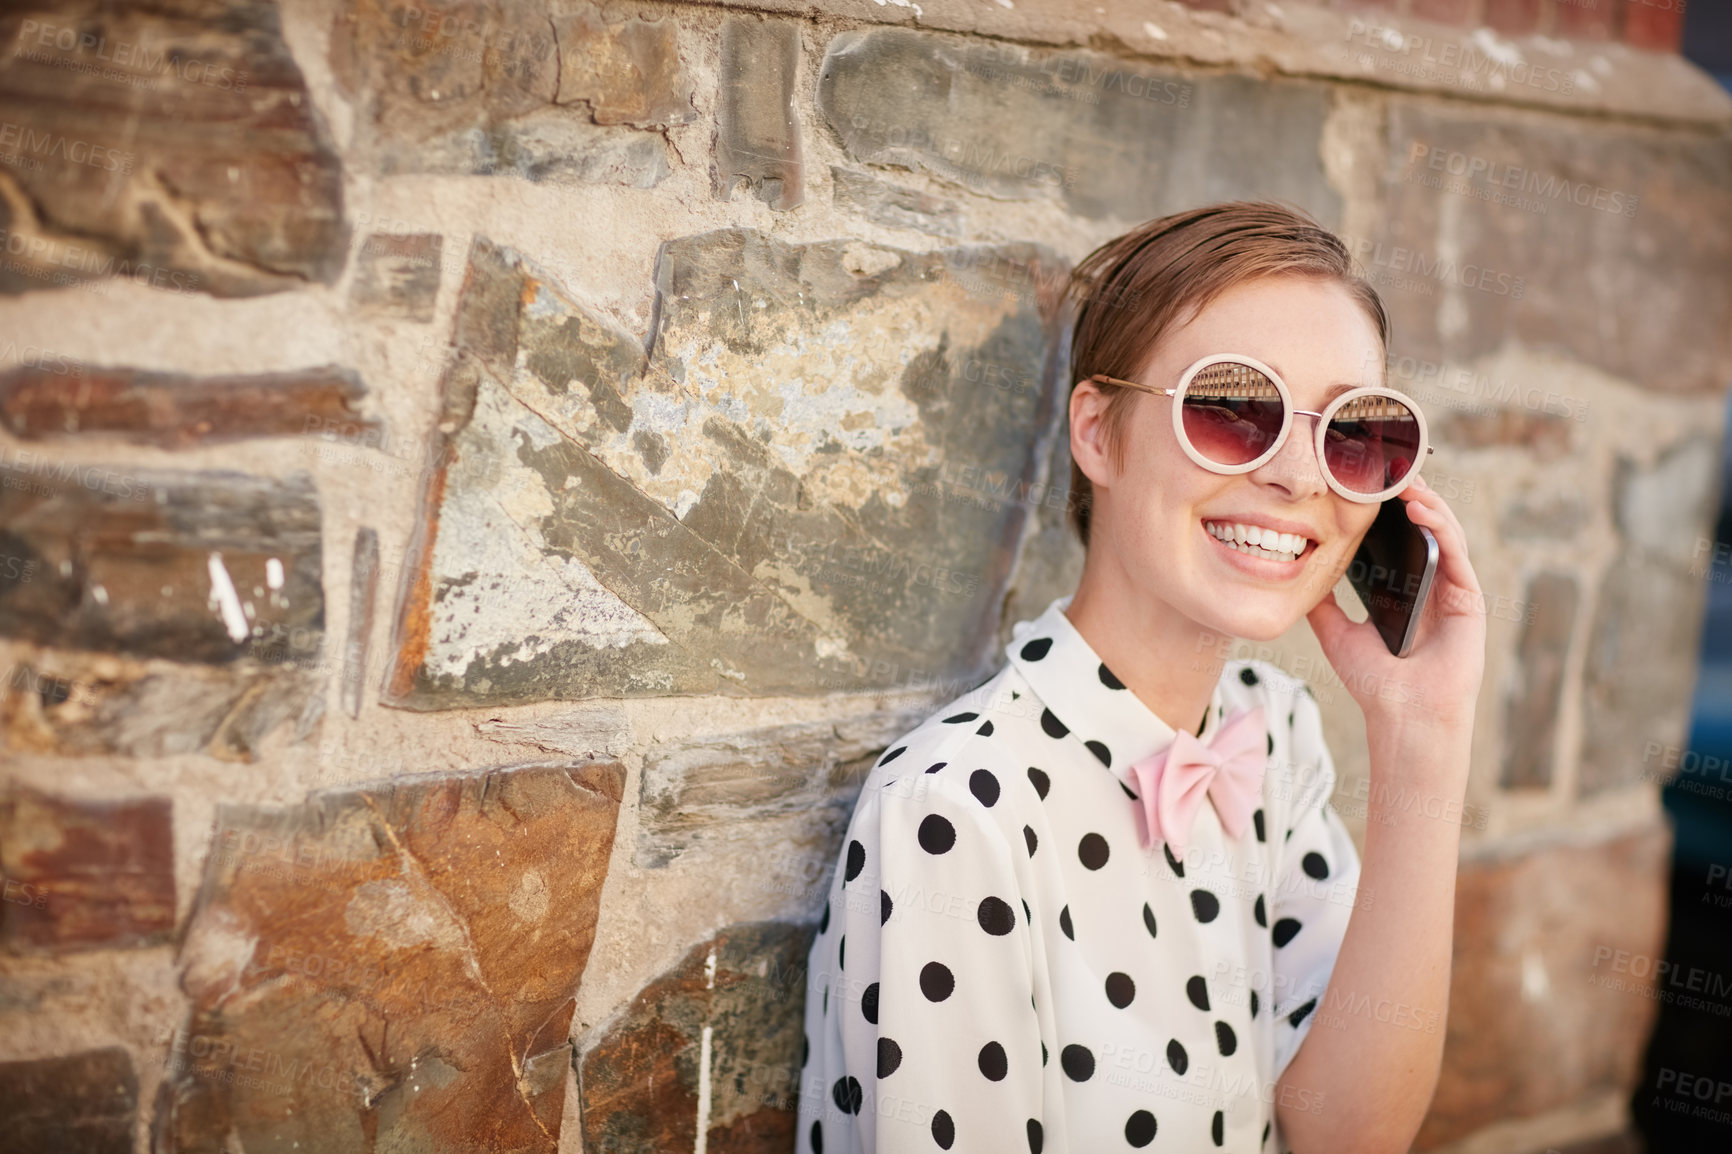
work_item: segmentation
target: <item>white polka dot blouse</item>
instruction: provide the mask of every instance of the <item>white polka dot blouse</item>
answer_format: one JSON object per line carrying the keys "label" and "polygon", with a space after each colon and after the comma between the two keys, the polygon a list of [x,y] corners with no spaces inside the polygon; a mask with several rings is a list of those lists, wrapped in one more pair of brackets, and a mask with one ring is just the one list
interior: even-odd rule
{"label": "white polka dot blouse", "polygon": [[1304,685],[1263,661],[1227,663],[1198,736],[1206,743],[1241,710],[1262,706],[1268,757],[1251,826],[1231,837],[1207,799],[1198,807],[1183,856],[1159,840],[1149,845],[1132,765],[1166,748],[1176,734],[1117,679],[1064,615],[1068,596],[1013,629],[1006,668],[893,743],[864,781],[809,956],[797,1139],[798,1154],[953,1150],[989,1154],[1094,1154],[1123,1150],[1284,1152],[1274,1110],[1321,1110],[1320,1095],[1276,1082],[1313,1026],[1357,895],[1359,856],[1329,801],[1335,778],[1316,703]]}

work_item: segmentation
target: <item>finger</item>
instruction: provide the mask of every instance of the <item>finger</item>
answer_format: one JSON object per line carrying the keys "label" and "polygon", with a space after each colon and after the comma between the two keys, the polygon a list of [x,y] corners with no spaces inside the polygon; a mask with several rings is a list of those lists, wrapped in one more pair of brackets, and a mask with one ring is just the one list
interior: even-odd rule
{"label": "finger", "polygon": [[[1406,505],[1405,510],[1413,523],[1429,529],[1438,540],[1439,552],[1439,576],[1476,597],[1481,593],[1479,582],[1468,558],[1465,531],[1446,507],[1436,508],[1422,498],[1417,498]],[[1434,490],[1431,495],[1441,504],[1441,498],[1435,498]]]}

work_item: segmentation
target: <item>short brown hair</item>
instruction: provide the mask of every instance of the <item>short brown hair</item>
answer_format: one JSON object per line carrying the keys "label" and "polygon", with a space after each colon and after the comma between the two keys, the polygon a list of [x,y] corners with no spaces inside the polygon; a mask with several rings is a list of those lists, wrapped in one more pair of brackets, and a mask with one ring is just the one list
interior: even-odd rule
{"label": "short brown hair", "polygon": [[[1098,373],[1132,380],[1143,369],[1164,335],[1227,289],[1256,278],[1278,275],[1314,277],[1341,283],[1372,319],[1386,350],[1389,338],[1388,318],[1377,291],[1358,272],[1344,243],[1303,211],[1276,203],[1239,201],[1218,204],[1157,218],[1095,249],[1071,271],[1066,293],[1077,303],[1071,354],[1071,385]],[[1105,447],[1116,468],[1122,461],[1125,422],[1138,391],[1106,384],[1109,394],[1101,422]],[[1069,520],[1086,549],[1093,495],[1091,481],[1072,460]]]}

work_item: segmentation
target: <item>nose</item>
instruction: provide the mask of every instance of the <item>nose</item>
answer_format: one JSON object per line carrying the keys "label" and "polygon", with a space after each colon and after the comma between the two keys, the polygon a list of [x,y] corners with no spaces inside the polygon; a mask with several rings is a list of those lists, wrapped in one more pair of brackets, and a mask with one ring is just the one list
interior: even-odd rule
{"label": "nose", "polygon": [[[1323,493],[1328,487],[1315,446],[1314,425],[1304,424],[1295,419],[1286,439],[1275,455],[1251,474],[1253,479],[1278,491],[1289,500],[1300,501]],[[1320,411],[1294,410],[1294,418],[1310,417],[1315,421],[1322,418]]]}

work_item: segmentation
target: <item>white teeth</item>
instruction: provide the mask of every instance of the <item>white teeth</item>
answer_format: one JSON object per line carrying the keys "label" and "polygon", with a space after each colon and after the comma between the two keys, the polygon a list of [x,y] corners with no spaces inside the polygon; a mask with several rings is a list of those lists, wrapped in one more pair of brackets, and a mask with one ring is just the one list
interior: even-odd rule
{"label": "white teeth", "polygon": [[1297,534],[1277,532],[1260,526],[1237,523],[1205,522],[1205,528],[1214,537],[1249,555],[1284,561],[1295,561],[1307,546],[1307,538]]}

